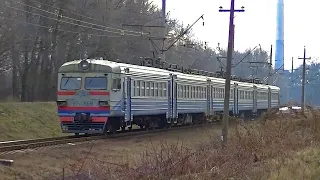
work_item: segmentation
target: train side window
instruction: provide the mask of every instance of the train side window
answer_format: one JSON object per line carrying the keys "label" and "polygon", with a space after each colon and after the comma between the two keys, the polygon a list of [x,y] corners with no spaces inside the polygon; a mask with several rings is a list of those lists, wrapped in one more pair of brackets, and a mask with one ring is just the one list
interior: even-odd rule
{"label": "train side window", "polygon": [[202,87],[202,98],[205,99],[206,95],[205,94],[206,92],[205,87]]}
{"label": "train side window", "polygon": [[117,91],[121,89],[121,79],[120,78],[117,78],[113,79],[112,89],[113,91]]}
{"label": "train side window", "polygon": [[200,91],[198,85],[196,88],[196,98],[198,99],[200,96]]}
{"label": "train side window", "polygon": [[145,96],[145,82],[143,81],[141,81],[141,86],[140,90],[141,94],[140,93],[141,96]]}
{"label": "train side window", "polygon": [[196,90],[194,86],[192,86],[192,97],[194,100],[196,92],[194,91]]}
{"label": "train side window", "polygon": [[226,97],[225,96],[225,89],[221,90],[223,91],[223,97],[222,98]]}
{"label": "train side window", "polygon": [[155,88],[154,93],[155,93],[154,96],[157,97],[158,97],[158,83],[154,83],[154,90]]}
{"label": "train side window", "polygon": [[146,82],[146,96],[150,96],[150,82]]}
{"label": "train side window", "polygon": [[140,96],[140,81],[136,81],[136,90],[135,88],[136,94],[135,92],[136,96]]}
{"label": "train side window", "polygon": [[167,97],[167,84],[165,83],[163,83],[163,96],[166,97]]}
{"label": "train side window", "polygon": [[220,96],[219,90],[221,89],[217,88],[214,88],[214,92],[215,96],[216,99],[220,99],[220,97],[219,94]]}
{"label": "train side window", "polygon": [[182,99],[184,94],[184,89],[183,85],[180,85],[181,90],[180,88],[181,96]]}
{"label": "train side window", "polygon": [[220,88],[214,88],[215,92],[214,91],[215,97],[216,99],[220,99],[219,94],[220,96],[219,89]]}
{"label": "train side window", "polygon": [[230,92],[230,99],[233,99],[233,89],[231,89]]}
{"label": "train side window", "polygon": [[200,97],[198,98],[203,99],[204,94],[203,93],[203,87],[200,87]]}
{"label": "train side window", "polygon": [[202,99],[205,99],[205,87],[202,87]]}
{"label": "train side window", "polygon": [[136,96],[136,89],[135,91],[136,87],[136,81],[133,80],[132,82],[133,86],[133,96]]}
{"label": "train side window", "polygon": [[190,86],[186,85],[186,98],[189,99],[189,87]]}
{"label": "train side window", "polygon": [[158,87],[159,93],[159,97],[163,97],[162,88],[162,83],[159,83],[159,89]]}
{"label": "train side window", "polygon": [[220,91],[220,98],[223,99],[224,97],[224,89],[221,88]]}
{"label": "train side window", "polygon": [[216,88],[212,88],[212,96],[214,99],[217,98],[217,93]]}
{"label": "train side window", "polygon": [[150,96],[152,96],[153,98],[154,94],[154,83],[152,82],[150,82]]}
{"label": "train side window", "polygon": [[197,87],[193,86],[193,99],[197,98],[196,97],[196,88]]}

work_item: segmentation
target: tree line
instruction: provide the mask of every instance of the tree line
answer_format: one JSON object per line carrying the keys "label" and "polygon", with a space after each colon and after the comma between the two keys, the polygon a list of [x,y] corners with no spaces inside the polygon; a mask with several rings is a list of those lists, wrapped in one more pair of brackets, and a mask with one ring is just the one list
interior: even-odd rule
{"label": "tree line", "polygon": [[[110,60],[119,60],[126,63],[140,64],[140,57],[151,57],[158,53],[166,46],[177,40],[171,48],[166,51],[166,59],[169,63],[178,64],[186,68],[200,69],[206,71],[215,72],[225,68],[226,60],[218,57],[226,56],[226,48],[214,48],[206,47],[203,42],[197,41],[192,30],[185,32],[186,28],[179,20],[167,16],[167,35],[163,43],[162,34],[163,30],[161,26],[161,9],[148,0],[137,0],[133,1],[123,0],[2,0],[0,8],[0,100],[31,101],[52,101],[56,100],[57,78],[57,71],[63,63],[83,57],[96,58],[102,58]],[[249,47],[245,52],[234,51],[233,67],[232,73],[237,76],[249,78],[253,75],[263,80],[269,75],[268,67],[269,53],[266,49]],[[249,62],[261,62],[255,64]],[[271,73],[276,72],[273,68]]]}

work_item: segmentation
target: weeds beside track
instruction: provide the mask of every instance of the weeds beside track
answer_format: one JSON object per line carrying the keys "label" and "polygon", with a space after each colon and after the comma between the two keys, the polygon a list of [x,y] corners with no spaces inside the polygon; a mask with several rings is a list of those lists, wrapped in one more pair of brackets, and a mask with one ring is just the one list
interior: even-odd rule
{"label": "weeds beside track", "polygon": [[81,142],[97,140],[103,139],[116,138],[135,136],[152,134],[157,133],[161,133],[171,131],[188,129],[200,127],[204,127],[209,125],[213,125],[213,124],[217,125],[220,123],[214,122],[208,122],[208,123],[193,125],[185,125],[177,126],[169,128],[157,129],[150,130],[142,129],[134,129],[126,131],[120,131],[115,134],[109,134],[105,135],[101,134],[97,134],[77,136],[68,136],[48,138],[13,141],[0,142],[0,153],[2,153],[14,151],[19,150],[34,149],[42,147],[46,147],[50,146],[59,145],[70,143],[74,143]]}

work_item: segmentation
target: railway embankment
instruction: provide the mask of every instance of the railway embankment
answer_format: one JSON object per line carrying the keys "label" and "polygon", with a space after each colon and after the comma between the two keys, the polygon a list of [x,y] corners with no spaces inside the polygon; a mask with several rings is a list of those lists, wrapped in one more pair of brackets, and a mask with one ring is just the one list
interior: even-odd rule
{"label": "railway embankment", "polygon": [[56,107],[55,103],[47,102],[37,102],[23,103],[9,102],[7,103],[0,103],[0,141],[17,140],[23,139],[42,138],[51,137],[62,136],[61,130],[57,116]]}
{"label": "railway embankment", "polygon": [[[25,154],[7,155],[3,158],[15,160],[15,164],[11,167],[0,166],[0,172],[5,177],[12,177],[11,174],[17,174],[21,177],[27,179],[45,174],[44,179],[67,177],[91,177],[91,179],[226,179],[230,178],[241,179],[316,179],[320,173],[319,167],[320,151],[320,112],[316,110],[308,110],[304,116],[299,112],[286,112],[270,113],[251,123],[242,123],[238,120],[236,126],[231,128],[227,148],[222,148],[220,142],[221,126],[212,127],[205,129],[196,129],[179,132],[172,131],[161,135],[135,137],[120,140],[118,139],[101,140],[80,145],[70,145],[64,148],[44,149]],[[36,165],[30,170],[30,162]]]}

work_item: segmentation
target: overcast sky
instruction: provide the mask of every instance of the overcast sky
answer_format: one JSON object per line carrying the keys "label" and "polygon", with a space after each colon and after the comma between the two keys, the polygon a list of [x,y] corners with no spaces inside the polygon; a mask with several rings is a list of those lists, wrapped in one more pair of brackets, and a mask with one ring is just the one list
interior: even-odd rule
{"label": "overcast sky", "polygon": [[[302,60],[298,60],[298,57],[303,57],[303,47],[306,46],[307,50],[307,56],[314,57],[320,57],[320,27],[320,13],[319,8],[320,2],[316,0],[284,0],[284,47],[285,69],[291,69],[291,60],[294,56],[294,68],[302,64]],[[272,43],[275,53],[276,31],[276,18],[277,0],[236,0],[235,5],[237,9],[244,5],[246,12],[236,13],[235,24],[235,49],[242,51],[248,48],[253,48],[259,44],[265,49],[269,51]],[[219,5],[226,9],[230,9],[230,0],[167,0],[167,12],[170,12],[170,16],[178,19],[186,25],[191,24],[204,13],[205,24],[204,28],[201,21],[193,27],[193,31],[198,39],[209,42],[209,46],[216,47],[219,42],[222,47],[227,48],[229,15],[228,13],[218,13]],[[156,4],[161,6],[162,0],[153,0]]]}

